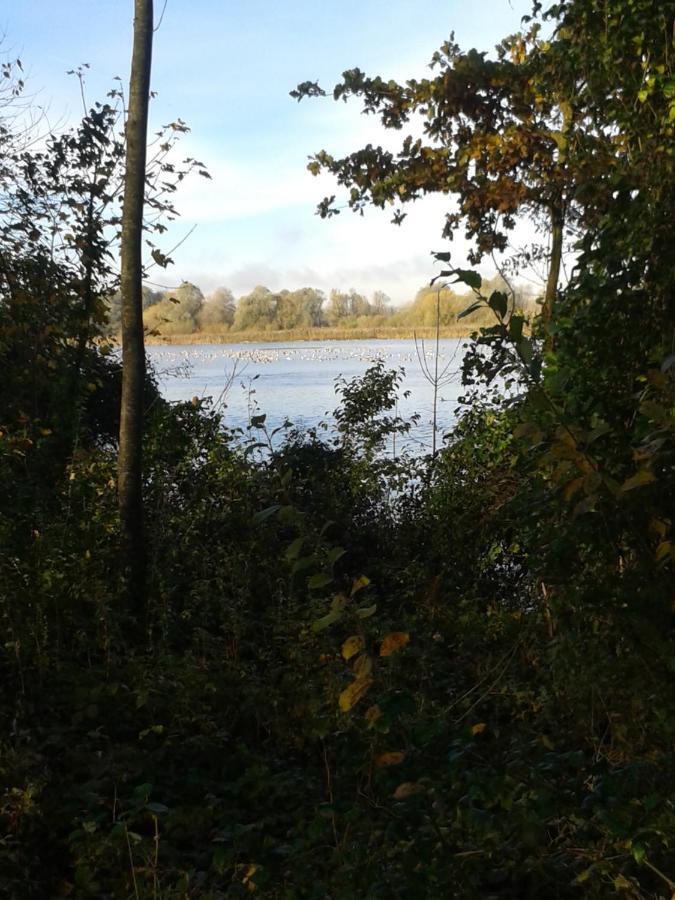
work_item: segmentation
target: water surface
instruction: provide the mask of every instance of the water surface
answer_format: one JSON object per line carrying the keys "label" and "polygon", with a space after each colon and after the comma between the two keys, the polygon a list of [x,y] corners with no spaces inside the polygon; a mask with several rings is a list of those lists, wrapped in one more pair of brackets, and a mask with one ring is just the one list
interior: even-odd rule
{"label": "water surface", "polygon": [[[232,428],[247,428],[252,415],[267,414],[266,423],[270,430],[289,420],[296,426],[308,428],[332,421],[332,412],[340,401],[335,389],[336,381],[361,375],[380,358],[388,369],[405,369],[398,404],[398,414],[406,418],[417,412],[421,421],[410,436],[419,453],[431,449],[433,412],[433,386],[425,376],[413,340],[372,340],[352,341],[178,345],[152,345],[147,348],[148,358],[157,375],[161,392],[168,400],[179,401],[207,397],[224,406],[225,424]],[[442,339],[439,346],[439,372],[444,372],[438,394],[438,438],[452,426],[461,389],[459,373],[464,339]],[[435,342],[424,341],[424,357],[429,373],[435,370]]]}

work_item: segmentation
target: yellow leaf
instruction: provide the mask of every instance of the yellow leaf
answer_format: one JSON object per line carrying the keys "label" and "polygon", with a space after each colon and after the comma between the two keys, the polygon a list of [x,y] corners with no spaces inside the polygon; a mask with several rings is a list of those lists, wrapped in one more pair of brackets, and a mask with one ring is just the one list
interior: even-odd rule
{"label": "yellow leaf", "polygon": [[473,736],[483,733],[487,727],[487,723],[478,723],[472,726],[471,732]]}
{"label": "yellow leaf", "polygon": [[353,581],[350,596],[353,596],[359,591],[365,587],[370,584],[370,580],[366,575],[362,575]]}
{"label": "yellow leaf", "polygon": [[342,646],[341,652],[344,659],[348,661],[362,650],[364,645],[363,637],[358,636],[351,636],[346,639]]}
{"label": "yellow leaf", "polygon": [[339,707],[342,712],[347,712],[353,708],[362,698],[371,686],[373,682],[369,677],[364,679],[357,679],[345,689],[341,693],[339,697]]}
{"label": "yellow leaf", "polygon": [[371,657],[365,654],[361,654],[355,661],[353,668],[354,675],[358,679],[368,678],[371,674],[373,666],[373,662]]}
{"label": "yellow leaf", "polygon": [[658,562],[671,553],[671,541],[667,540],[663,541],[657,546],[655,555]]}
{"label": "yellow leaf", "polygon": [[614,880],[614,888],[617,890],[631,890],[632,888],[631,882],[626,879],[621,873]]}
{"label": "yellow leaf", "polygon": [[380,767],[388,767],[400,764],[405,758],[405,753],[400,751],[392,751],[390,752],[386,752],[379,755],[375,758],[375,764]]}
{"label": "yellow leaf", "polygon": [[621,486],[621,491],[625,492],[650,483],[655,481],[655,476],[652,471],[646,469],[642,469],[624,482]]}
{"label": "yellow leaf", "polygon": [[555,438],[563,444],[571,448],[576,448],[577,444],[575,436],[569,428],[559,425],[555,432]]}
{"label": "yellow leaf", "polygon": [[258,868],[258,866],[254,864],[250,864],[247,868],[246,872],[242,880],[242,882],[246,887],[249,892],[256,892],[256,883],[252,880],[254,875]]}
{"label": "yellow leaf", "polygon": [[423,792],[424,788],[418,784],[409,782],[406,782],[399,785],[395,790],[393,795],[394,799],[405,799],[407,798]]}
{"label": "yellow leaf", "polygon": [[664,540],[669,528],[670,520],[664,519],[658,519],[654,518],[649,524],[649,528],[662,540]]}
{"label": "yellow leaf", "polygon": [[380,657],[387,657],[406,646],[409,642],[410,638],[409,633],[405,632],[393,632],[385,636],[380,647]]}
{"label": "yellow leaf", "polygon": [[368,708],[365,714],[365,719],[367,724],[369,728],[372,728],[375,724],[382,716],[382,711],[379,705],[375,704]]}

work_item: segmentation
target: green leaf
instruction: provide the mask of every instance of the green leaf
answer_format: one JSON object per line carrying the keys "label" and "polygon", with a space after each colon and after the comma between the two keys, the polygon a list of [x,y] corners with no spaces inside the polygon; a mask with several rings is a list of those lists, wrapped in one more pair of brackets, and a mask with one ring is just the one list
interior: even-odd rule
{"label": "green leaf", "polygon": [[330,611],[324,616],[314,621],[312,625],[313,632],[317,633],[327,628],[342,617],[347,600],[338,594],[332,601]]}
{"label": "green leaf", "polygon": [[295,574],[299,572],[304,571],[309,567],[314,565],[316,561],[314,556],[309,556],[305,557],[302,557],[296,560],[291,569],[292,574]]}
{"label": "green leaf", "polygon": [[151,802],[146,805],[146,809],[152,813],[158,815],[165,814],[169,812],[169,808],[165,805],[161,803],[157,802]]}
{"label": "green leaf", "polygon": [[307,581],[307,585],[309,589],[319,589],[331,583],[333,580],[332,574],[322,572],[309,577]]}
{"label": "green leaf", "polygon": [[524,362],[528,364],[532,361],[533,353],[532,344],[530,340],[526,338],[524,338],[518,342],[517,347],[518,352]]}
{"label": "green leaf", "polygon": [[484,304],[482,300],[479,300],[474,302],[457,315],[458,320],[466,317],[482,307]]}
{"label": "green leaf", "polygon": [[258,524],[264,521],[272,516],[278,512],[282,507],[278,504],[277,504],[260,511],[253,516],[253,520],[254,524]]}
{"label": "green leaf", "polygon": [[509,338],[517,344],[522,339],[522,335],[524,322],[523,316],[514,313],[511,318],[509,324]]}
{"label": "green leaf", "polygon": [[451,271],[456,277],[455,283],[463,283],[476,290],[480,289],[482,282],[482,278],[479,273],[472,270],[455,269]]}
{"label": "green leaf", "polygon": [[372,604],[372,605],[365,607],[358,608],[356,611],[357,616],[362,619],[368,618],[375,614],[377,610],[377,604]]}
{"label": "green leaf", "polygon": [[268,445],[263,442],[256,442],[247,445],[245,449],[245,454],[251,454],[254,450],[259,449],[267,449]]}
{"label": "green leaf", "polygon": [[646,849],[644,845],[640,843],[634,843],[632,846],[632,853],[633,857],[639,865],[645,857]]}
{"label": "green leaf", "polygon": [[488,301],[490,307],[502,320],[506,315],[508,308],[508,297],[504,292],[494,291],[491,295]]}
{"label": "green leaf", "polygon": [[327,556],[329,563],[332,565],[345,555],[346,551],[343,547],[333,547],[329,552]]}
{"label": "green leaf", "polygon": [[299,537],[292,542],[287,549],[285,554],[287,561],[292,561],[297,559],[302,548],[304,541],[304,537]]}

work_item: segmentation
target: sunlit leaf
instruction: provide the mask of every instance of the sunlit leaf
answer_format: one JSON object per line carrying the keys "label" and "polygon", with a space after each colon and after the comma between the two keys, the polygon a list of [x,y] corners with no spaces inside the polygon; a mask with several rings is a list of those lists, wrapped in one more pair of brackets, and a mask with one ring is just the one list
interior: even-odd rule
{"label": "sunlit leaf", "polygon": [[355,661],[353,668],[354,675],[358,678],[365,678],[371,675],[373,667],[373,661],[371,657],[366,654],[361,654]]}
{"label": "sunlit leaf", "polygon": [[409,643],[410,637],[408,632],[393,632],[385,636],[381,644],[379,653],[381,657],[385,657],[389,656],[403,648]]}
{"label": "sunlit leaf", "polygon": [[653,482],[656,480],[653,472],[648,469],[641,469],[636,474],[624,481],[620,488],[623,493]]}
{"label": "sunlit leaf", "polygon": [[391,752],[386,752],[379,755],[375,758],[375,764],[379,767],[389,767],[401,764],[405,758],[405,752],[399,751],[389,751]]}
{"label": "sunlit leaf", "polygon": [[366,575],[362,575],[356,578],[352,584],[351,591],[351,596],[354,596],[356,593],[370,584],[370,580]]}
{"label": "sunlit leaf", "polygon": [[360,636],[354,635],[345,640],[342,646],[341,652],[344,659],[348,661],[362,650],[364,646],[364,639]]}
{"label": "sunlit leaf", "polygon": [[663,541],[656,547],[655,557],[657,561],[660,561],[666,557],[671,553],[671,541]]}
{"label": "sunlit leaf", "polygon": [[342,712],[348,712],[360,701],[370,688],[373,682],[369,677],[365,679],[357,679],[340,693],[339,700],[339,707]]}
{"label": "sunlit leaf", "polygon": [[424,792],[424,788],[420,785],[412,782],[404,782],[397,787],[393,794],[394,799],[400,800],[402,799],[406,799]]}
{"label": "sunlit leaf", "polygon": [[242,884],[244,884],[249,892],[255,892],[257,888],[256,883],[252,880],[255,874],[258,869],[258,866],[254,864],[250,864],[247,868],[243,878],[242,879]]}

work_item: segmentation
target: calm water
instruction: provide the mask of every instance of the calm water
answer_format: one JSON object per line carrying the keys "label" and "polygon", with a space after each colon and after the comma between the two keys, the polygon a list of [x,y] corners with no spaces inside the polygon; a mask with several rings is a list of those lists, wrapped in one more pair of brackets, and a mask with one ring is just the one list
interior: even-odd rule
{"label": "calm water", "polygon": [[[397,410],[403,418],[419,412],[421,419],[411,438],[419,453],[431,448],[433,389],[425,377],[412,340],[363,340],[355,341],[297,342],[289,343],[148,346],[148,358],[156,373],[162,393],[169,400],[188,400],[194,397],[211,397],[215,403],[223,403],[227,426],[247,428],[251,415],[266,413],[266,425],[272,430],[288,418],[296,426],[312,427],[323,421],[331,421],[331,413],[339,403],[334,384],[339,377],[350,379],[365,372],[376,360],[382,359],[387,369],[403,367],[405,372]],[[439,437],[452,426],[458,397],[461,392],[459,372],[463,340],[445,339],[440,343],[439,372],[446,369],[439,392],[438,415]],[[432,373],[434,366],[434,343],[428,340],[425,344],[425,360]]]}

